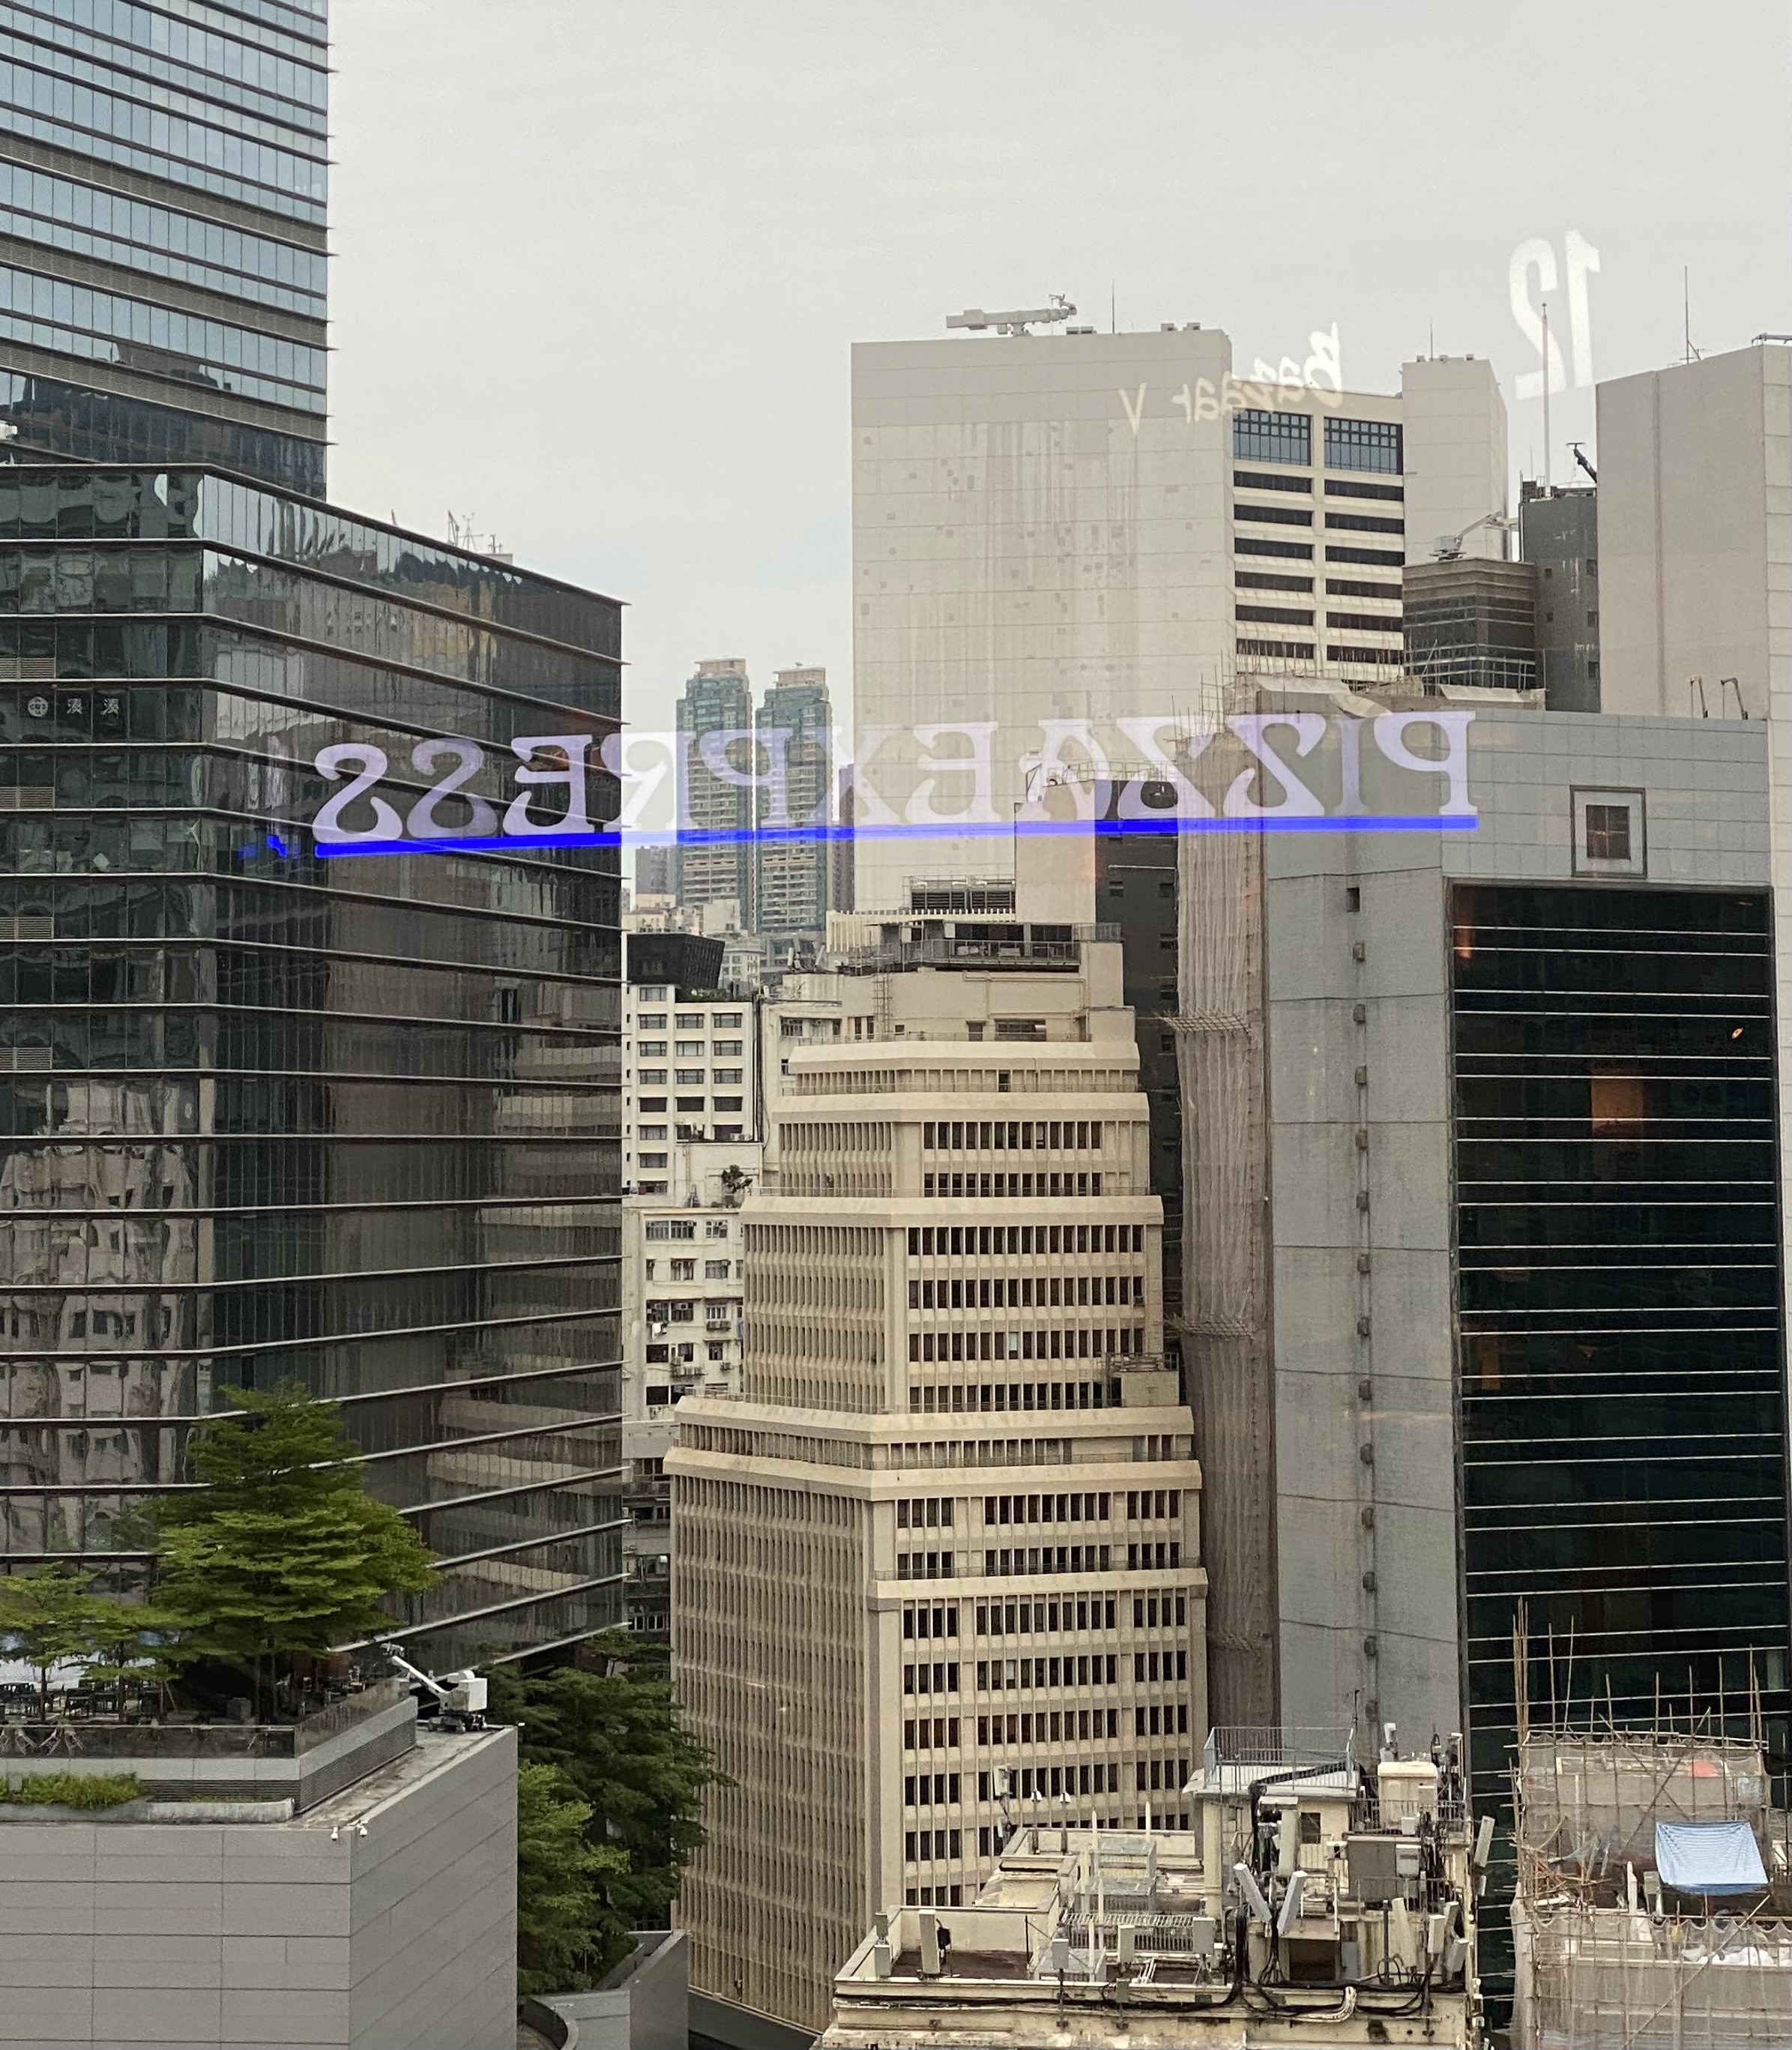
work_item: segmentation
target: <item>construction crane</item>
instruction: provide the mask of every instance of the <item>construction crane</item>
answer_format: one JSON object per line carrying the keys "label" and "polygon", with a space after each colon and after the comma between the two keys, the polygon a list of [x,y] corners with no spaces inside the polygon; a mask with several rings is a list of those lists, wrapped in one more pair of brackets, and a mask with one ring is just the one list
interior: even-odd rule
{"label": "construction crane", "polygon": [[441,1721],[461,1731],[483,1728],[489,1691],[488,1680],[469,1669],[450,1674],[442,1681],[415,1666],[403,1656],[399,1643],[387,1641],[378,1647],[382,1654],[403,1674],[430,1692],[436,1698]]}
{"label": "construction crane", "polygon": [[1584,453],[1583,443],[1576,440],[1569,444],[1575,462],[1596,485],[1597,472]]}
{"label": "construction crane", "polygon": [[982,330],[993,329],[1003,336],[1025,336],[1030,325],[1067,322],[1077,310],[1063,295],[1053,294],[1050,306],[1042,309],[1010,310],[991,313],[980,309],[971,309],[946,318],[946,328]]}

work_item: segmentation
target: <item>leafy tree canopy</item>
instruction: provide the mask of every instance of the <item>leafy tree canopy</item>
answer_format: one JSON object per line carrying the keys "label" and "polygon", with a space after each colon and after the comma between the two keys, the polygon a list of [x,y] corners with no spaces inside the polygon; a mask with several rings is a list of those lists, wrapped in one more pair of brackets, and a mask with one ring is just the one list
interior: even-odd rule
{"label": "leafy tree canopy", "polygon": [[392,1591],[428,1587],[435,1570],[421,1538],[395,1510],[368,1497],[337,1408],[290,1386],[269,1391],[231,1391],[236,1413],[208,1420],[194,1435],[189,1469],[204,1487],[166,1499],[157,1509],[157,1601],[180,1627],[183,1653],[224,1660],[259,1674],[263,1660],[325,1653],[333,1645],[376,1633],[390,1621],[381,1602]]}
{"label": "leafy tree canopy", "polygon": [[135,1605],[91,1592],[95,1576],[92,1573],[51,1564],[0,1577],[0,1642],[38,1672],[40,1713],[48,1717],[50,1674],[57,1665],[67,1661],[92,1662],[105,1653],[139,1644],[143,1633],[161,1620]]}
{"label": "leafy tree canopy", "polygon": [[[620,1849],[627,1865],[606,1878],[591,1947],[609,1963],[624,1953],[630,1930],[665,1927],[686,1866],[704,1839],[699,1814],[703,1789],[719,1779],[706,1752],[683,1728],[670,1687],[664,1680],[640,1677],[614,1658],[607,1673],[570,1667],[529,1677],[500,1665],[491,1674],[490,1713],[493,1720],[520,1724],[520,1753],[526,1764],[551,1765],[589,1812],[585,1838],[594,1847]],[[600,1639],[598,1648],[625,1651],[626,1639],[608,1647]]]}
{"label": "leafy tree canopy", "polygon": [[551,1765],[524,1764],[518,1773],[518,1990],[523,1993],[544,1993],[570,1989],[589,1974],[590,1954],[601,1916],[600,1884],[625,1869],[626,1856],[617,1848],[594,1845],[585,1834],[592,1812],[575,1794],[564,1775]]}

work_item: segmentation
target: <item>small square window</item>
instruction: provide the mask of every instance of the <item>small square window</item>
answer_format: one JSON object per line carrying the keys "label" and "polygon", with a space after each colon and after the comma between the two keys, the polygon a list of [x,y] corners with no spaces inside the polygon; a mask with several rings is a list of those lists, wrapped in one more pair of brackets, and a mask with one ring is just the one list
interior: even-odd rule
{"label": "small square window", "polygon": [[1572,792],[1572,856],[1574,873],[1584,875],[1646,875],[1647,872],[1646,810],[1644,792],[1634,789],[1582,789]]}
{"label": "small square window", "polygon": [[1627,805],[1588,802],[1585,814],[1585,854],[1590,859],[1627,862],[1631,857],[1630,809]]}

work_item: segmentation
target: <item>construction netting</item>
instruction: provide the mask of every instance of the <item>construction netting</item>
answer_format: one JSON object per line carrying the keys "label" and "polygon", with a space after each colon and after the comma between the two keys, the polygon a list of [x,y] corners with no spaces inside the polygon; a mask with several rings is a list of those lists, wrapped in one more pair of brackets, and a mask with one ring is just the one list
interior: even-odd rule
{"label": "construction netting", "polygon": [[1653,1732],[1545,1731],[1528,1734],[1520,1746],[1517,1769],[1516,1806],[1521,1869],[1528,1857],[1592,1879],[1626,1861],[1653,1867],[1655,1823],[1746,1819],[1764,1838],[1768,1798],[1767,1775],[1760,1747],[1746,1741]]}
{"label": "construction netting", "polygon": [[[1515,1773],[1517,1892],[1512,1907],[1515,1976],[1512,2039],[1516,2050],[1763,2050],[1792,2044],[1792,1946],[1785,1814],[1770,1810],[1764,1757],[1755,1743],[1680,1733],[1545,1730],[1522,1737]],[[1769,1884],[1755,1896],[1719,1904],[1677,1893],[1656,1870],[1656,1825],[1743,1821],[1753,1834]]]}
{"label": "construction netting", "polygon": [[1512,2039],[1517,2050],[1782,2050],[1792,2042],[1792,1929],[1783,1921],[1762,1922],[1743,1912],[1689,1920],[1623,1907],[1595,1908],[1567,1898],[1533,1904],[1521,1893],[1511,1910],[1516,1968]]}

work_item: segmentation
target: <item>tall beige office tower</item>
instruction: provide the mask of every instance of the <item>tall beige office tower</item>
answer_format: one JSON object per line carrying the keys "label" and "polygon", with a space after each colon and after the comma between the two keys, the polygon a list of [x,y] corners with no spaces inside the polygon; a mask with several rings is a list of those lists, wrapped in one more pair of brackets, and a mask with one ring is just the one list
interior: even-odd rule
{"label": "tall beige office tower", "polygon": [[729,2001],[814,2029],[826,2023],[830,1980],[877,1910],[903,1902],[949,1908],[974,1896],[1011,1826],[1038,1820],[1186,1825],[1181,1792],[1206,1735],[1203,1576],[1190,1419],[1163,1362],[1159,1201],[1148,1193],[1147,1116],[1116,945],[990,927],[980,941],[958,937],[952,972],[921,965],[934,949],[913,933],[865,984],[873,1042],[796,1046],[778,1102],[780,1191],[743,1210],[746,1320],[742,1399],[686,1398],[672,1454],[675,1671],[689,1722],[729,1779],[706,1807],[709,1836],[682,1896],[697,1984]]}
{"label": "tall beige office tower", "polygon": [[[1011,875],[1013,815],[1058,760],[1087,761],[1090,739],[1115,766],[1148,763],[1147,737],[1123,721],[1200,718],[1235,680],[1293,675],[1363,684],[1398,675],[1402,662],[1401,569],[1449,544],[1471,555],[1506,555],[1507,468],[1506,411],[1490,364],[1471,357],[1406,363],[1394,395],[1334,390],[1336,349],[1264,384],[1233,376],[1232,342],[1220,329],[1186,326],[1131,335],[1073,331],[859,345],[852,352],[856,902],[872,910],[904,904],[910,878]],[[878,828],[949,817],[972,828],[902,836]]]}

